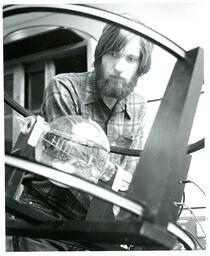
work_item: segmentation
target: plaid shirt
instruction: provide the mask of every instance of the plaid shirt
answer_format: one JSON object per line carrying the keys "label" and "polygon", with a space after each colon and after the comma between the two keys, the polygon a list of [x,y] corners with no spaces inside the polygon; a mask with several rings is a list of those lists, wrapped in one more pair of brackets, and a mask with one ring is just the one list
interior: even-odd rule
{"label": "plaid shirt", "polygon": [[[43,111],[46,121],[50,122],[55,119],[64,115],[81,115],[87,118],[90,118],[100,124],[109,139],[110,145],[127,148],[142,149],[143,127],[146,103],[142,96],[132,93],[117,104],[112,113],[101,98],[95,87],[95,72],[87,72],[85,73],[76,73],[62,74],[58,75],[52,79],[44,94]],[[48,180],[33,180],[25,185],[25,192],[29,199],[23,202],[31,204],[38,209],[44,209],[52,215],[67,218],[79,220],[84,219],[92,197],[83,192],[73,188],[62,188],[54,184]],[[111,153],[110,160],[122,166],[123,168],[132,173],[134,172],[139,159],[136,157],[129,157]]]}
{"label": "plaid shirt", "polygon": [[[81,115],[87,118],[90,118],[98,123],[103,129],[107,136],[111,146],[136,149],[142,149],[143,132],[146,108],[146,102],[144,98],[135,92],[132,93],[118,103],[113,111],[110,111],[102,99],[96,88],[95,72],[86,72],[84,73],[72,73],[60,74],[54,77],[45,91],[43,105],[42,107],[44,116],[48,122],[64,115],[73,115],[71,114]],[[137,157],[123,156],[111,153],[110,159],[111,161],[120,165],[125,169],[133,174],[139,159]]]}

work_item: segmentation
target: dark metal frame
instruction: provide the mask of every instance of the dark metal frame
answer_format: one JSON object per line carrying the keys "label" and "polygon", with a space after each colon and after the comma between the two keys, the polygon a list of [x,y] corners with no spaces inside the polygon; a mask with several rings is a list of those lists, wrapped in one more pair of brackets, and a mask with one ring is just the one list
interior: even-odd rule
{"label": "dark metal frame", "polygon": [[134,187],[135,198],[140,202],[145,201],[153,219],[157,223],[164,226],[170,220],[176,221],[178,210],[173,202],[180,202],[184,190],[184,186],[180,184],[180,180],[186,180],[191,158],[191,155],[187,154],[187,146],[196,109],[203,81],[203,51],[200,47],[187,52],[185,60],[178,60],[175,66],[167,87],[165,93],[155,120],[141,157],[130,187]]}
{"label": "dark metal frame", "polygon": [[[99,217],[97,207],[95,209],[96,215],[91,217],[97,219],[97,222],[89,220],[83,221],[72,226],[73,222],[69,222],[64,228],[62,223],[50,220],[47,226],[41,219],[39,223],[35,225],[15,220],[7,220],[7,224],[6,229],[7,235],[20,235],[44,237],[49,233],[48,237],[65,238],[64,234],[74,239],[84,243],[84,233],[86,238],[92,245],[94,249],[94,243],[111,243],[113,244],[126,243],[139,245],[143,243],[150,248],[154,245],[159,246],[164,249],[170,249],[175,245],[177,233],[170,230],[169,225],[179,229],[179,228],[172,224],[176,220],[178,209],[174,206],[174,202],[181,201],[182,194],[184,190],[184,185],[180,184],[180,180],[186,179],[191,157],[189,154],[187,145],[203,81],[203,50],[199,47],[187,52],[177,45],[162,35],[151,29],[126,18],[100,9],[82,5],[47,6],[27,5],[17,5],[5,7],[3,14],[4,18],[14,15],[31,12],[54,12],[80,15],[107,22],[111,22],[127,29],[148,39],[178,58],[161,103],[152,128],[129,189],[128,196],[140,205],[144,204],[144,210],[134,222],[132,218],[128,218],[127,222],[113,222],[113,220],[104,221],[104,219],[112,204],[105,204],[104,210],[104,214]],[[183,232],[181,236],[182,243],[185,243],[187,248],[194,249],[192,240],[188,237],[188,243],[183,237]],[[9,211],[14,213],[15,203],[8,198]],[[46,233],[46,229],[51,232]]]}
{"label": "dark metal frame", "polygon": [[[87,219],[84,221],[71,221],[65,222],[52,219],[42,213],[38,212],[32,207],[21,204],[6,194],[6,209],[7,213],[14,215],[20,220],[7,218],[6,229],[6,235],[33,237],[65,239],[68,239],[74,234],[76,235],[75,239],[83,244],[89,243],[89,248],[94,249],[99,246],[105,249],[114,250],[115,246],[120,251],[119,243],[126,241],[132,241],[132,245],[139,246],[149,249],[155,248],[170,249],[178,239],[185,244],[187,248],[191,249],[195,248],[193,241],[187,236],[183,230],[172,222],[169,223],[163,234],[160,233],[161,229],[155,223],[151,223],[146,219],[147,217],[143,206],[114,192],[95,185],[87,181],[56,169],[51,168],[42,164],[38,164],[28,160],[22,159],[20,157],[5,155],[5,165],[13,166],[57,181],[67,185],[75,187],[102,199],[102,205],[105,205],[105,210],[107,210],[107,204],[103,202],[104,201],[109,202],[108,205],[115,204],[133,214],[132,218],[117,222],[120,225],[115,225],[116,221],[103,218]],[[109,241],[109,247],[103,246],[103,239],[108,232],[110,232]],[[153,228],[152,235],[157,234],[153,238],[150,233],[145,233],[146,230],[150,229]],[[71,225],[79,222],[81,224],[74,226],[74,229],[68,229]],[[107,227],[112,228],[105,232],[104,225],[108,225]],[[130,229],[124,228],[126,223],[132,227]],[[103,217],[104,212],[100,208],[101,217]],[[93,213],[97,210],[93,205]],[[89,236],[85,236],[83,235],[89,232]],[[133,229],[133,222],[135,225],[135,229]],[[102,245],[95,244],[96,241]],[[58,233],[57,231],[58,226],[60,231]],[[137,227],[139,231],[135,231]],[[47,227],[45,224],[47,221]],[[117,235],[121,233],[119,237]],[[104,239],[107,243],[108,241]]]}

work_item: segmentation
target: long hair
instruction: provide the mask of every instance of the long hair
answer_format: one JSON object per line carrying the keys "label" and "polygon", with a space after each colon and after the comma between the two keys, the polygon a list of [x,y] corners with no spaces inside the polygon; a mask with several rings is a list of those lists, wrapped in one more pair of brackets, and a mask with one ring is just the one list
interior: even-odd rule
{"label": "long hair", "polygon": [[[97,68],[97,65],[100,65],[101,59],[104,55],[112,51],[120,51],[125,47],[127,43],[134,35],[133,33],[127,30],[121,28],[117,26],[109,24],[106,24],[102,32],[102,34],[99,40],[95,50],[95,58],[94,67]],[[145,74],[149,71],[151,64],[151,55],[153,47],[153,44],[147,40],[137,35],[135,35],[139,37],[140,47],[140,57],[139,66],[137,70],[137,77],[141,76]],[[140,23],[137,19],[132,17],[132,20],[134,20]],[[128,15],[124,15],[122,16],[126,16]]]}

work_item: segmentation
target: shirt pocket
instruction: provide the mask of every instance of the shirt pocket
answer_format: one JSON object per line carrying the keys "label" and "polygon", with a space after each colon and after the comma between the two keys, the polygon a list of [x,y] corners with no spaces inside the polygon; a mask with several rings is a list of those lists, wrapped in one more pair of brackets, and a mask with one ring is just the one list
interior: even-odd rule
{"label": "shirt pocket", "polygon": [[126,148],[130,148],[131,144],[132,144],[134,139],[133,137],[134,137],[132,132],[127,131],[123,131],[123,134],[119,135],[117,141],[117,146],[119,147]]}

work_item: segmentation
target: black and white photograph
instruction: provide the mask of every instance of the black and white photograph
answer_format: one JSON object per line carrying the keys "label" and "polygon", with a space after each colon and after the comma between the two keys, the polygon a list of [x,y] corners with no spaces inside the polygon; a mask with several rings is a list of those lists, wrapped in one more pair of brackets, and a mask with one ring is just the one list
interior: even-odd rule
{"label": "black and white photograph", "polygon": [[210,187],[207,149],[208,119],[208,74],[206,64],[206,55],[208,42],[206,1],[158,1],[100,1],[49,2],[5,1],[2,5],[2,44],[1,119],[1,204],[1,255],[14,254],[26,255],[35,252],[44,255],[52,252],[77,255],[117,255],[121,253],[127,255],[176,254],[180,255],[192,252],[199,256],[208,254],[208,191]]}

